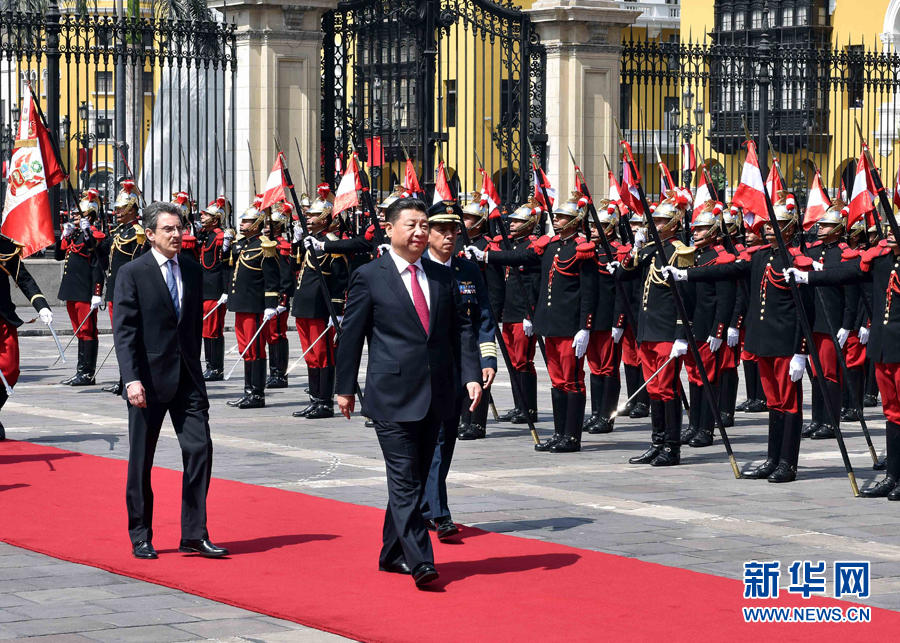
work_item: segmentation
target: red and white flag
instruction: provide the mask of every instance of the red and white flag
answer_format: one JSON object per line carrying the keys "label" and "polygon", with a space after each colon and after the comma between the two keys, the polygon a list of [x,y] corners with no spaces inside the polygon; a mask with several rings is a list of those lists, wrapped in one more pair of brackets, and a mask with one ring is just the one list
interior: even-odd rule
{"label": "red and white flag", "polygon": [[619,206],[624,206],[620,194],[620,189],[615,177],[611,171],[608,171],[609,186],[608,195],[608,199],[610,202]]}
{"label": "red and white flag", "polygon": [[490,215],[499,210],[500,199],[498,191],[490,178],[483,168],[479,169],[483,177],[481,193],[483,201],[486,198],[489,210],[488,213]]}
{"label": "red and white flag", "polygon": [[845,204],[849,203],[848,195],[844,181],[842,176],[841,181],[841,189],[840,193],[841,199]]}
{"label": "red and white flag", "polygon": [[417,198],[423,191],[418,181],[414,166],[411,159],[407,159],[405,169],[404,186],[411,195]]}
{"label": "red and white flag", "polygon": [[820,173],[817,171],[814,177],[812,185],[810,189],[806,208],[803,220],[803,229],[808,230],[814,226],[822,217],[826,211],[832,204],[831,200],[822,185]]}
{"label": "red and white flag", "polygon": [[900,208],[900,168],[898,168],[897,180],[896,180],[893,197],[893,204]]}
{"label": "red and white flag", "polygon": [[264,190],[261,209],[265,209],[279,201],[286,201],[285,187],[289,187],[284,177],[282,157],[282,153],[279,153],[268,178]]}
{"label": "red and white flag", "polygon": [[777,159],[773,157],[772,164],[766,182],[766,189],[769,196],[773,203],[776,201],[778,192],[786,189],[781,179],[780,174],[778,171],[778,163]]}
{"label": "red and white flag", "polygon": [[454,199],[447,180],[444,162],[440,160],[436,173],[434,197],[433,198],[433,205],[445,201],[453,201]]}
{"label": "red and white flag", "polygon": [[756,231],[769,219],[767,202],[755,144],[751,141],[746,141],[747,153],[743,167],[739,184],[732,198],[732,203],[741,207],[744,211],[744,221],[750,229]]}
{"label": "red and white flag", "polygon": [[65,177],[56,159],[48,133],[41,121],[30,94],[24,103],[17,132],[15,146],[8,168],[8,180],[7,193],[0,226],[1,233],[25,245],[21,256],[26,257],[53,244],[55,240],[49,198],[48,188],[63,181]]}
{"label": "red and white flag", "polygon": [[705,174],[701,174],[700,182],[693,202],[693,210],[691,222],[693,223],[702,210],[705,204],[713,198],[706,180]]}
{"label": "red and white flag", "polygon": [[359,198],[358,193],[362,188],[359,172],[357,157],[355,153],[350,156],[350,161],[346,170],[337,189],[333,209],[333,215],[336,216],[345,210],[359,206]]}
{"label": "red and white flag", "polygon": [[664,195],[667,191],[676,189],[678,187],[672,177],[670,172],[665,163],[661,162],[659,164],[661,172],[661,190]]}
{"label": "red and white flag", "polygon": [[847,225],[848,230],[856,221],[861,219],[874,209],[876,194],[867,157],[864,151],[860,154],[852,189],[852,193],[849,204],[849,213]]}
{"label": "red and white flag", "polygon": [[631,166],[627,161],[623,166],[623,177],[620,194],[622,202],[631,210],[639,215],[643,216],[644,214],[639,192],[637,188],[637,181],[632,177]]}
{"label": "red and white flag", "polygon": [[[552,186],[543,169],[533,163],[534,197],[546,210],[551,210],[555,201],[557,195],[556,191]],[[544,194],[545,190],[551,204],[545,203]]]}
{"label": "red and white flag", "polygon": [[682,150],[682,169],[693,172],[697,170],[695,147],[694,144],[682,144],[681,148]]}

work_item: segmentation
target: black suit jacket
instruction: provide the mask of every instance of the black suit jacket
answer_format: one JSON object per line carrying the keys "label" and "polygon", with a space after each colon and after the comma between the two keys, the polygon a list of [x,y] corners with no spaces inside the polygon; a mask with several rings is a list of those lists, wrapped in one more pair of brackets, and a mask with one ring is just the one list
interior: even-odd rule
{"label": "black suit jacket", "polygon": [[[198,389],[206,396],[205,384],[202,377],[200,354],[203,310],[202,306],[203,280],[202,269],[196,261],[183,254],[179,256],[183,287],[181,314],[178,318],[159,266],[152,252],[147,252],[137,259],[122,266],[117,276],[114,297],[113,331],[115,347],[122,379],[126,383],[139,379],[144,386],[148,403],[166,403],[173,399],[178,388],[183,364]],[[123,397],[127,400],[127,391],[123,391]]]}
{"label": "black suit jacket", "polygon": [[369,347],[363,414],[377,421],[410,422],[423,419],[431,408],[440,419],[448,419],[454,414],[454,394],[461,382],[481,382],[481,371],[475,335],[450,269],[445,266],[423,260],[422,265],[429,284],[430,332],[426,335],[409,294],[389,253],[355,271],[349,288],[337,358],[337,393],[351,396],[355,391],[363,346],[367,338]]}

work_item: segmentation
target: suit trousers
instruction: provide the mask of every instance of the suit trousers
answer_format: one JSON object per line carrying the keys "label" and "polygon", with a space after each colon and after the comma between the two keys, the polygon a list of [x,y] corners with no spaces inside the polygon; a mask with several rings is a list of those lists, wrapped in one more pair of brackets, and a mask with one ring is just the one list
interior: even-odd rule
{"label": "suit trousers", "polygon": [[174,398],[167,403],[149,402],[144,409],[128,404],[129,428],[129,455],[126,492],[129,532],[132,543],[152,540],[153,494],[151,486],[151,471],[161,427],[168,412],[182,451],[183,466],[181,527],[183,539],[208,539],[206,501],[211,477],[213,449],[209,431],[208,399],[204,391],[198,388],[182,361],[179,384]]}
{"label": "suit trousers", "polygon": [[458,398],[454,416],[449,420],[442,422],[439,432],[435,449],[426,483],[423,506],[423,514],[426,519],[434,519],[452,516],[449,509],[446,482],[457,440],[458,426],[461,417],[463,400]]}
{"label": "suit trousers", "polygon": [[387,472],[388,500],[383,529],[383,546],[379,559],[379,566],[390,565],[405,561],[412,571],[422,563],[434,563],[431,541],[421,509],[423,497],[437,442],[441,420],[430,408],[425,418],[412,422],[392,422],[375,420],[375,431],[382,450]]}

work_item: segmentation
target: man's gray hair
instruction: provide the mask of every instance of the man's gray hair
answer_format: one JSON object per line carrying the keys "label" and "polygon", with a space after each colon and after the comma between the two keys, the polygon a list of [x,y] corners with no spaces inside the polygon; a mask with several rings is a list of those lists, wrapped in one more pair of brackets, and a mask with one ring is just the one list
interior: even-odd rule
{"label": "man's gray hair", "polygon": [[176,205],[172,203],[163,201],[160,201],[149,204],[143,211],[143,228],[156,231],[157,222],[160,214],[171,214],[177,216],[180,221],[182,213],[180,208]]}

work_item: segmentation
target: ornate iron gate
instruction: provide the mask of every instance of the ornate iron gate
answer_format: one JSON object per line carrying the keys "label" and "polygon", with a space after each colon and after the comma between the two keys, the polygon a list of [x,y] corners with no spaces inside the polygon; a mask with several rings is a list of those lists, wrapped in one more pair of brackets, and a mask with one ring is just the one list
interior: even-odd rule
{"label": "ornate iron gate", "polygon": [[405,158],[413,159],[422,186],[432,185],[439,157],[444,159],[452,188],[460,198],[481,187],[478,158],[492,177],[505,206],[518,205],[528,193],[531,180],[529,143],[539,155],[545,154],[544,113],[544,51],[527,15],[506,1],[503,5],[484,0],[353,0],[324,15],[322,134],[321,168],[324,179],[333,185],[343,163],[354,146],[369,168],[376,199],[384,196],[403,179]]}

